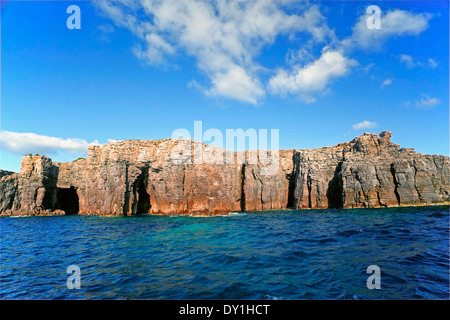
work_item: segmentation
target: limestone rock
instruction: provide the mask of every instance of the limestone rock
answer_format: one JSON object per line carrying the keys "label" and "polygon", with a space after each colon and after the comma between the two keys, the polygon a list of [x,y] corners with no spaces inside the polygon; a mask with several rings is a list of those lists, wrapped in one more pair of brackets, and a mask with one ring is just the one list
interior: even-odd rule
{"label": "limestone rock", "polygon": [[24,156],[20,173],[0,171],[1,185],[0,215],[57,215],[61,214],[132,215],[143,213],[164,214],[218,215],[236,211],[244,211],[319,208],[362,208],[449,203],[449,158],[441,155],[424,155],[390,142],[391,133],[385,131],[379,135],[366,133],[348,142],[331,147],[308,150],[282,150],[278,152],[260,152],[256,150],[241,152],[232,152],[187,139],[143,140],[127,140],[89,147],[88,158],[65,163],[53,162],[45,156]]}

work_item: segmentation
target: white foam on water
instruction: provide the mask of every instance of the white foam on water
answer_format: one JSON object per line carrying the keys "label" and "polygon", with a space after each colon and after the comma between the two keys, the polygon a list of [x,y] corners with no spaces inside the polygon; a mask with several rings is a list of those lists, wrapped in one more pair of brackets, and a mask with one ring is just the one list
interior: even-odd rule
{"label": "white foam on water", "polygon": [[248,214],[244,212],[243,212],[231,212],[227,215],[230,216],[244,216]]}

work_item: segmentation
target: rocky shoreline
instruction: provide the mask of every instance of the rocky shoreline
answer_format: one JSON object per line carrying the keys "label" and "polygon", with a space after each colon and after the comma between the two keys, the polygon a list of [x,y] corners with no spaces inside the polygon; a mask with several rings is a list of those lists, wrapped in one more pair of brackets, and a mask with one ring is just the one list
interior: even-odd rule
{"label": "rocky shoreline", "polygon": [[[1,214],[0,213],[0,217],[40,217],[64,216],[66,215],[75,216],[78,214],[67,214],[62,210],[57,210],[53,211],[47,210],[40,211],[36,210],[23,210],[13,211],[9,210]],[[198,217],[207,217],[228,216],[233,215],[233,211],[228,213],[218,214],[213,215],[209,214],[199,214],[195,213],[183,214],[172,214],[150,213],[139,214],[137,215],[160,216],[175,216]],[[404,208],[425,207],[446,206],[450,206],[450,202],[443,202],[439,203],[426,204],[406,205],[397,205],[384,207],[380,207],[366,208],[369,209],[392,208]],[[109,217],[117,217],[117,215],[107,215],[85,214],[81,214],[84,216],[96,216],[108,218]],[[300,210],[298,209],[285,208],[287,209],[280,209],[275,211],[287,211]],[[305,209],[299,209],[302,210],[327,210],[323,208],[315,209],[307,208]],[[362,208],[347,208],[344,210],[353,210],[360,209]],[[253,212],[259,212],[272,211],[274,210],[263,210],[259,211],[250,211]],[[243,214],[247,212],[236,212],[236,214]]]}
{"label": "rocky shoreline", "polygon": [[[425,155],[416,152],[411,148],[402,148],[390,141],[391,133],[384,131],[380,135],[366,133],[348,142],[329,147],[306,150],[282,150],[278,152],[275,171],[270,174],[263,174],[270,165],[256,151],[230,152],[187,139],[143,140],[127,140],[89,147],[88,158],[65,163],[54,162],[44,155],[27,155],[23,157],[21,171],[16,173],[1,170],[0,175],[1,200],[0,205],[0,216],[80,214],[106,216],[129,216],[144,213],[163,215],[182,215],[202,216],[225,215],[231,212],[243,212],[286,209],[367,208],[448,204],[450,200],[449,175],[449,158],[441,155]],[[202,155],[202,163],[189,162],[200,151]],[[235,160],[231,164],[224,161],[231,158]],[[180,156],[174,160],[174,154]]]}

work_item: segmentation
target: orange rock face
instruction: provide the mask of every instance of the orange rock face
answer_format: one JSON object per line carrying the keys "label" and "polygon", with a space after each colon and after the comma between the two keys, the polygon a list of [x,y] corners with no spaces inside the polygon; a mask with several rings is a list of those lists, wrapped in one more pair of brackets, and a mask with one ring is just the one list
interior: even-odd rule
{"label": "orange rock face", "polygon": [[66,163],[57,163],[44,156],[24,156],[20,173],[2,172],[0,214],[4,216],[22,214],[40,215],[53,214],[86,214],[110,216],[138,214],[142,213],[167,214],[216,215],[239,211],[247,211],[318,208],[360,208],[449,203],[449,158],[441,155],[423,155],[390,142],[391,132],[382,132],[379,136],[375,134],[364,134],[347,143],[311,150],[284,150],[266,155],[256,151],[232,152],[184,139],[170,139],[154,141],[134,140],[122,141],[89,147],[88,158]]}

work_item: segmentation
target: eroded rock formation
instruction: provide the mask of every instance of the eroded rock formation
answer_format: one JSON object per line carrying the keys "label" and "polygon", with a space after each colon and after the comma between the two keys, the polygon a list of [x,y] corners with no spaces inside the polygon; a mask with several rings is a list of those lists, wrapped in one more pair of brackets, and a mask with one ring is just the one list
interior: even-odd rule
{"label": "eroded rock formation", "polygon": [[[391,143],[391,132],[383,132],[379,135],[366,133],[349,142],[330,147],[308,150],[283,150],[277,154],[265,154],[254,151],[230,152],[190,140],[181,139],[149,140],[130,140],[89,147],[88,158],[61,164],[41,155],[24,155],[20,173],[1,171],[1,195],[0,212],[2,216],[15,215],[77,214],[110,215],[133,215],[141,213],[211,215],[242,211],[319,208],[365,208],[410,205],[443,204],[449,202],[449,158],[441,155],[424,155]],[[266,162],[270,158],[277,159],[275,168],[272,162]],[[269,167],[276,169],[268,174]]]}

